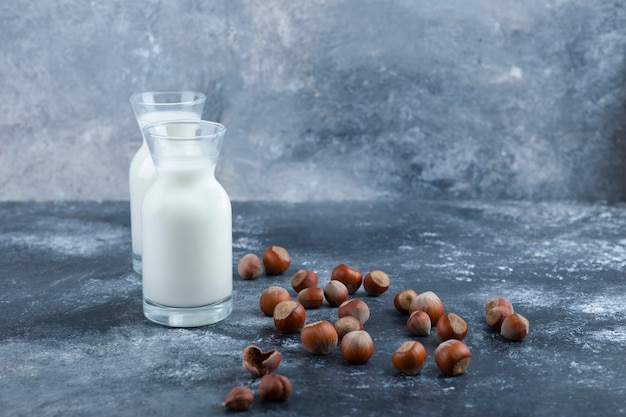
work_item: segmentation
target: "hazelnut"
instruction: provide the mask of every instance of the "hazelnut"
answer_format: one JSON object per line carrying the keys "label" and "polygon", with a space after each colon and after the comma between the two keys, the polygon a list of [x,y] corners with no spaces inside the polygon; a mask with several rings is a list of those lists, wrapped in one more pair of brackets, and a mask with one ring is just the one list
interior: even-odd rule
{"label": "hazelnut", "polygon": [[250,345],[244,349],[242,357],[243,361],[243,367],[255,376],[262,376],[275,371],[278,367],[282,358],[281,354],[276,349],[269,350],[264,352],[258,347],[254,345]]}
{"label": "hazelnut", "polygon": [[275,306],[279,303],[283,301],[291,300],[291,297],[289,293],[285,288],[278,286],[272,286],[265,289],[261,294],[259,303],[261,311],[268,316],[272,316],[274,311]]}
{"label": "hazelnut", "polygon": [[509,309],[513,312],[513,307],[509,300],[503,297],[495,297],[490,300],[486,303],[485,310],[485,314],[489,313],[489,311],[495,307],[505,307]]}
{"label": "hazelnut", "polygon": [[503,321],[508,317],[513,314],[513,310],[505,305],[492,308],[487,312],[486,317],[486,322],[492,329],[496,331],[500,331]]}
{"label": "hazelnut", "polygon": [[406,323],[406,328],[413,334],[419,336],[429,336],[432,326],[430,317],[425,311],[421,310],[415,310],[409,317]]}
{"label": "hazelnut", "polygon": [[344,359],[351,364],[360,364],[365,362],[370,359],[374,351],[374,344],[369,334],[363,330],[357,330],[348,333],[344,336],[341,342],[341,349]]}
{"label": "hazelnut", "polygon": [[263,263],[265,267],[267,274],[272,275],[279,275],[285,272],[289,268],[290,264],[290,257],[286,249],[279,246],[271,246],[266,249],[263,254]]}
{"label": "hazelnut", "polygon": [[410,313],[417,310],[423,310],[430,316],[431,320],[433,326],[435,326],[440,317],[444,314],[444,307],[442,302],[438,296],[432,291],[426,291],[428,292],[420,293],[411,303],[409,309]]}
{"label": "hazelnut", "polygon": [[463,340],[468,332],[468,327],[466,321],[458,315],[450,312],[443,315],[438,321],[436,325],[436,333],[439,340],[444,341],[451,339]]}
{"label": "hazelnut", "polygon": [[308,351],[314,354],[323,355],[328,354],[336,348],[338,343],[338,335],[336,329],[330,322],[323,320],[308,324],[303,327],[300,334],[302,343]]}
{"label": "hazelnut", "polygon": [[344,302],[339,306],[338,311],[338,316],[339,318],[348,316],[352,316],[356,318],[363,324],[369,319],[370,315],[370,311],[368,305],[364,301],[355,298]]}
{"label": "hazelnut", "polygon": [[262,398],[269,401],[284,401],[289,397],[292,391],[292,385],[290,381],[286,376],[273,373],[262,376],[258,389],[258,393]]}
{"label": "hazelnut", "polygon": [[373,270],[366,275],[363,281],[363,285],[365,290],[369,295],[374,296],[378,296],[386,292],[390,285],[390,280],[388,275],[384,272],[380,270]]}
{"label": "hazelnut", "polygon": [[356,318],[352,316],[347,316],[339,318],[335,323],[334,326],[336,330],[338,335],[338,339],[340,340],[348,333],[352,331],[359,330],[363,330],[363,324]]}
{"label": "hazelnut", "polygon": [[418,293],[413,290],[409,289],[405,289],[397,293],[394,298],[394,306],[398,312],[402,314],[409,315],[409,311],[411,302],[418,296]]}
{"label": "hazelnut", "polygon": [[323,290],[317,287],[309,287],[311,288],[306,288],[300,291],[297,296],[297,300],[307,309],[313,309],[318,308],[322,306],[324,301],[324,297]]}
{"label": "hazelnut", "polygon": [[319,282],[318,277],[316,273],[312,271],[303,269],[298,271],[293,275],[291,280],[291,284],[294,290],[298,293],[302,290],[306,288],[317,287]]}
{"label": "hazelnut", "polygon": [[526,337],[529,331],[529,321],[523,316],[517,313],[515,313],[508,316],[502,323],[500,332],[503,337],[511,341],[519,341]]}
{"label": "hazelnut", "polygon": [[243,279],[248,280],[252,280],[263,274],[264,270],[262,263],[258,256],[254,254],[248,253],[241,258],[238,262],[237,269],[239,274]]}
{"label": "hazelnut", "polygon": [[402,344],[394,353],[391,358],[393,366],[399,371],[407,375],[417,375],[422,369],[427,357],[427,353],[424,347],[420,342],[414,341],[407,341]]}
{"label": "hazelnut", "polygon": [[470,362],[471,357],[471,353],[468,347],[461,341],[455,339],[451,339],[441,343],[436,349],[434,355],[436,364],[443,373],[448,376],[454,376],[462,374],[465,372]]}
{"label": "hazelnut", "polygon": [[357,269],[348,266],[344,264],[340,264],[335,267],[331,273],[331,280],[336,280],[342,282],[347,288],[349,294],[354,294],[362,284],[362,280],[363,276],[361,271]]}
{"label": "hazelnut", "polygon": [[234,411],[244,411],[250,408],[254,399],[254,394],[252,390],[248,387],[238,386],[231,389],[226,396],[225,401],[225,406],[230,409]]}
{"label": "hazelnut", "polygon": [[306,319],[306,313],[302,304],[294,301],[282,301],[275,306],[273,316],[275,327],[280,331],[284,333],[294,333],[300,330],[305,325]]}
{"label": "hazelnut", "polygon": [[324,295],[329,304],[334,307],[338,307],[340,305],[348,299],[349,293],[347,288],[342,282],[334,280],[330,280],[324,288]]}

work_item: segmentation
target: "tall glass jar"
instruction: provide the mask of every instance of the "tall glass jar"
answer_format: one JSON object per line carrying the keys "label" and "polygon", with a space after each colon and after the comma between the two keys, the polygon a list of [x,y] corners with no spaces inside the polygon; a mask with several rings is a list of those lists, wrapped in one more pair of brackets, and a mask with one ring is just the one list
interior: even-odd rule
{"label": "tall glass jar", "polygon": [[[190,120],[200,120],[206,99],[204,94],[191,91],[160,91],[156,92],[147,92],[135,94],[129,98],[140,130],[149,123],[160,121],[185,119]],[[146,191],[154,181],[155,171],[145,139],[143,138],[141,146],[132,159],[129,171],[130,204],[131,216],[132,258],[133,269],[138,273],[142,272],[141,206]]]}
{"label": "tall glass jar", "polygon": [[173,327],[192,327],[215,323],[227,317],[232,312],[232,212],[230,200],[225,190],[215,178],[215,170],[225,132],[223,125],[213,122],[188,120],[159,122],[147,125],[143,130],[157,174],[155,181],[146,193],[142,209],[143,264],[143,303],[144,315],[151,321]]}

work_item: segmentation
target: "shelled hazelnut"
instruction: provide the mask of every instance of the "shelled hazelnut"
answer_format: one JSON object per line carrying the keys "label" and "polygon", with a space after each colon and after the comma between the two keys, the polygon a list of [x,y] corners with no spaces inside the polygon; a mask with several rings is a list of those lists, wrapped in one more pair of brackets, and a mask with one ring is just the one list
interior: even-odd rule
{"label": "shelled hazelnut", "polygon": [[362,323],[356,318],[352,316],[346,316],[338,319],[334,324],[336,330],[338,335],[338,339],[340,340],[348,333],[352,331],[359,330],[363,330],[364,328]]}
{"label": "shelled hazelnut", "polygon": [[281,353],[274,349],[263,351],[258,347],[254,345],[250,345],[244,349],[242,359],[243,367],[255,376],[262,376],[266,374],[274,372],[278,367],[282,358]]}
{"label": "shelled hazelnut", "polygon": [[434,292],[430,291],[425,292],[421,293],[411,302],[409,310],[411,313],[417,310],[422,310],[426,312],[430,317],[432,326],[435,326],[440,317],[444,314],[444,307],[442,302],[438,296]]}
{"label": "shelled hazelnut", "polygon": [[351,364],[360,364],[369,360],[373,354],[374,350],[374,345],[369,333],[363,330],[357,330],[348,333],[344,336],[341,342],[341,349],[344,359]]}
{"label": "shelled hazelnut", "polygon": [[345,285],[348,290],[348,294],[354,294],[360,287],[362,283],[363,277],[362,272],[355,268],[348,266],[344,264],[340,264],[335,267],[331,273],[331,280],[336,280],[341,282]]}
{"label": "shelled hazelnut", "polygon": [[291,284],[294,290],[298,293],[304,289],[312,287],[317,287],[319,282],[317,274],[311,270],[301,269],[294,274],[291,279]]}
{"label": "shelled hazelnut", "polygon": [[239,274],[243,279],[248,280],[252,280],[263,274],[264,270],[262,262],[256,254],[248,253],[241,258],[238,262],[237,269]]}
{"label": "shelled hazelnut", "polygon": [[393,366],[399,371],[407,375],[411,375],[411,376],[419,374],[425,363],[427,355],[427,353],[424,347],[420,342],[414,341],[407,341],[402,344],[394,353],[391,358]]}
{"label": "shelled hazelnut", "polygon": [[436,335],[440,341],[445,341],[450,339],[463,340],[466,336],[468,332],[468,327],[465,320],[455,313],[450,312],[444,314],[438,321],[436,325]]}
{"label": "shelled hazelnut", "polygon": [[462,342],[455,339],[451,339],[441,343],[436,349],[434,355],[436,364],[443,373],[448,376],[456,376],[464,373],[469,365],[471,357],[471,350]]}
{"label": "shelled hazelnut", "polygon": [[323,355],[330,353],[337,347],[338,341],[338,335],[334,326],[330,322],[323,320],[305,325],[302,329],[300,334],[302,343],[308,351],[314,354]]}
{"label": "shelled hazelnut", "polygon": [[338,317],[340,318],[348,316],[352,316],[356,318],[363,324],[369,319],[370,315],[370,311],[368,305],[363,301],[359,299],[355,298],[354,299],[348,300],[342,303],[338,308]]}
{"label": "shelled hazelnut", "polygon": [[299,292],[297,296],[297,300],[307,309],[313,309],[318,308],[322,306],[324,301],[324,297],[323,290],[317,287],[311,287],[309,288],[305,288]]}
{"label": "shelled hazelnut", "polygon": [[378,270],[373,270],[368,273],[365,277],[363,281],[363,286],[368,295],[374,296],[378,296],[386,292],[390,285],[390,280],[388,275],[384,271]]}
{"label": "shelled hazelnut", "polygon": [[328,303],[333,307],[337,307],[347,300],[349,296],[348,288],[342,282],[335,280],[330,280],[324,288],[324,295]]}
{"label": "shelled hazelnut", "polygon": [[406,323],[406,328],[413,334],[419,336],[429,336],[432,326],[430,317],[425,311],[421,310],[417,310],[411,313]]}
{"label": "shelled hazelnut", "polygon": [[278,286],[273,286],[266,288],[262,293],[259,302],[260,308],[263,313],[268,316],[272,316],[276,305],[281,302],[291,300],[291,297],[289,293],[285,288]]}
{"label": "shelled hazelnut", "polygon": [[508,316],[502,323],[501,330],[500,332],[503,337],[511,341],[519,341],[525,338],[529,331],[529,320],[525,318],[525,317],[518,313],[515,313]]}
{"label": "shelled hazelnut", "polygon": [[227,394],[225,400],[225,406],[229,409],[235,411],[244,411],[249,409],[253,402],[254,398],[254,394],[252,390],[248,387],[241,386],[237,386],[232,388]]}
{"label": "shelled hazelnut", "polygon": [[272,374],[268,374],[262,377],[258,389],[259,396],[264,399],[270,401],[284,401],[292,394],[292,385],[290,381],[286,376],[273,373]]}
{"label": "shelled hazelnut", "polygon": [[409,315],[410,311],[410,305],[413,300],[418,296],[418,293],[411,289],[406,289],[397,293],[394,298],[394,306],[398,312],[402,314]]}
{"label": "shelled hazelnut", "polygon": [[270,246],[264,251],[263,256],[263,262],[265,270],[268,275],[279,275],[285,272],[289,268],[290,264],[290,257],[288,252],[285,248],[278,246]]}
{"label": "shelled hazelnut", "polygon": [[306,319],[306,313],[304,307],[300,303],[293,301],[282,301],[276,305],[273,314],[274,323],[276,328],[283,333],[294,333],[300,330],[305,325]]}

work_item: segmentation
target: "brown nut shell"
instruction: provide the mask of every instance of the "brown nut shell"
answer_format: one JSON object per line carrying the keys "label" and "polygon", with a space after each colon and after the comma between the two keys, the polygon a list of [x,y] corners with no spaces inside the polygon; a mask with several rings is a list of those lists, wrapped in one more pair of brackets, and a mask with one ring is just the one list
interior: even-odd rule
{"label": "brown nut shell", "polygon": [[434,292],[430,291],[425,292],[421,293],[411,302],[410,307],[410,313],[411,313],[417,310],[423,310],[430,316],[431,320],[432,326],[435,326],[440,317],[444,314],[444,307],[442,302],[438,296]]}
{"label": "brown nut shell", "polygon": [[235,411],[244,411],[250,408],[253,402],[254,398],[254,394],[252,390],[248,387],[238,386],[231,389],[227,394],[225,400],[225,406],[229,409]]}
{"label": "brown nut shell", "polygon": [[471,352],[467,346],[461,341],[455,339],[451,339],[441,343],[436,349],[434,355],[436,364],[443,373],[448,376],[456,376],[464,373],[469,365],[471,357]]}
{"label": "brown nut shell", "polygon": [[263,351],[258,346],[250,345],[244,349],[242,357],[243,367],[255,376],[263,376],[276,370],[281,362],[282,356],[277,350],[273,349],[267,351]]}
{"label": "brown nut shell", "polygon": [[368,305],[363,301],[359,299],[355,298],[354,299],[348,300],[342,303],[338,308],[338,317],[340,318],[348,316],[352,316],[356,318],[363,324],[369,319],[370,315],[370,311]]}
{"label": "brown nut shell", "polygon": [[513,310],[507,306],[503,305],[492,308],[486,314],[486,322],[492,329],[496,331],[500,331],[503,323],[506,318],[513,314]]}
{"label": "brown nut shell", "polygon": [[444,314],[438,321],[436,327],[436,334],[439,340],[443,341],[451,339],[463,340],[466,336],[468,332],[468,327],[465,320],[455,313],[450,312]]}
{"label": "brown nut shell", "polygon": [[330,322],[323,320],[305,325],[302,329],[300,334],[302,343],[309,352],[319,355],[325,355],[333,351],[337,347],[338,341],[338,335],[334,326]]}
{"label": "brown nut shell", "polygon": [[324,288],[324,295],[328,303],[333,307],[337,307],[347,300],[349,296],[348,288],[341,282],[336,280],[332,280],[328,282]]}
{"label": "brown nut shell", "polygon": [[275,327],[280,331],[284,333],[294,333],[299,331],[305,325],[306,319],[306,312],[304,306],[298,302],[292,301],[283,301],[276,305],[273,316]]}
{"label": "brown nut shell", "polygon": [[384,271],[378,270],[373,270],[368,273],[363,280],[363,286],[368,295],[374,296],[378,296],[386,292],[390,285],[390,280],[388,275]]}
{"label": "brown nut shell", "polygon": [[317,287],[319,283],[318,277],[316,273],[310,270],[300,269],[292,276],[291,281],[292,288],[298,293],[306,288]]}
{"label": "brown nut shell", "polygon": [[285,272],[289,268],[290,264],[290,257],[288,252],[285,248],[278,246],[270,246],[264,251],[263,256],[263,262],[265,270],[268,275],[279,275]]}
{"label": "brown nut shell", "polygon": [[406,323],[406,328],[413,334],[419,336],[429,336],[432,326],[430,317],[425,311],[421,310],[415,310],[409,317]]}
{"label": "brown nut shell", "polygon": [[426,349],[424,347],[420,342],[414,341],[407,341],[402,344],[394,353],[391,358],[393,366],[399,371],[407,375],[411,375],[411,376],[419,374],[425,363],[427,355]]}
{"label": "brown nut shell", "polygon": [[519,341],[525,338],[529,331],[529,320],[520,314],[514,313],[506,318],[502,323],[500,332],[503,337],[511,341]]}
{"label": "brown nut shell", "polygon": [[268,316],[272,316],[276,305],[281,302],[291,300],[291,297],[289,293],[285,288],[278,286],[272,286],[265,289],[262,293],[260,297],[259,302],[260,308],[263,313]]}
{"label": "brown nut shell", "polygon": [[257,255],[250,253],[248,253],[241,258],[238,262],[237,268],[239,276],[246,280],[252,280],[263,274],[264,270],[263,265],[261,261]]}
{"label": "brown nut shell", "polygon": [[494,297],[487,302],[485,306],[485,314],[486,314],[492,309],[495,307],[503,307],[507,308],[511,310],[511,312],[514,312],[513,306],[510,301],[506,298],[502,297]]}
{"label": "brown nut shell", "polygon": [[323,289],[316,287],[309,287],[311,288],[306,288],[300,291],[297,296],[297,300],[307,309],[314,309],[319,308],[323,305],[324,299]]}
{"label": "brown nut shell", "polygon": [[360,287],[362,283],[363,277],[362,272],[357,269],[344,264],[340,264],[335,267],[331,273],[331,280],[336,280],[341,282],[345,285],[348,290],[348,294],[354,294]]}
{"label": "brown nut shell", "polygon": [[292,385],[290,381],[286,376],[273,373],[262,376],[258,389],[259,396],[264,399],[270,401],[284,401],[291,395],[292,389]]}
{"label": "brown nut shell", "polygon": [[344,359],[351,364],[360,364],[369,360],[373,354],[374,350],[374,346],[373,341],[368,333],[363,330],[358,330],[347,333],[343,338],[341,342],[341,349]]}
{"label": "brown nut shell", "polygon": [[359,330],[363,330],[364,328],[362,323],[356,318],[352,316],[346,316],[338,319],[334,324],[336,330],[338,335],[338,339],[340,340],[348,333],[352,331]]}
{"label": "brown nut shell", "polygon": [[410,305],[413,300],[418,296],[418,293],[411,289],[406,289],[397,293],[394,297],[394,306],[398,312],[402,314],[409,315],[410,311]]}

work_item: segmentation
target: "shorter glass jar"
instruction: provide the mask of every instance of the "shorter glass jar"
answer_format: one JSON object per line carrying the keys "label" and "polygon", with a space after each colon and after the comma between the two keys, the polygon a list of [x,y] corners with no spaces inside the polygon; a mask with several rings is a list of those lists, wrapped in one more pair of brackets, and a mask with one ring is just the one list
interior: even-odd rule
{"label": "shorter glass jar", "polygon": [[221,321],[232,312],[232,210],[228,194],[215,178],[215,170],[225,132],[224,126],[214,122],[187,120],[158,122],[145,126],[143,130],[157,174],[156,179],[145,194],[142,211],[143,269],[142,279],[144,315],[153,322],[174,327],[196,327]]}

